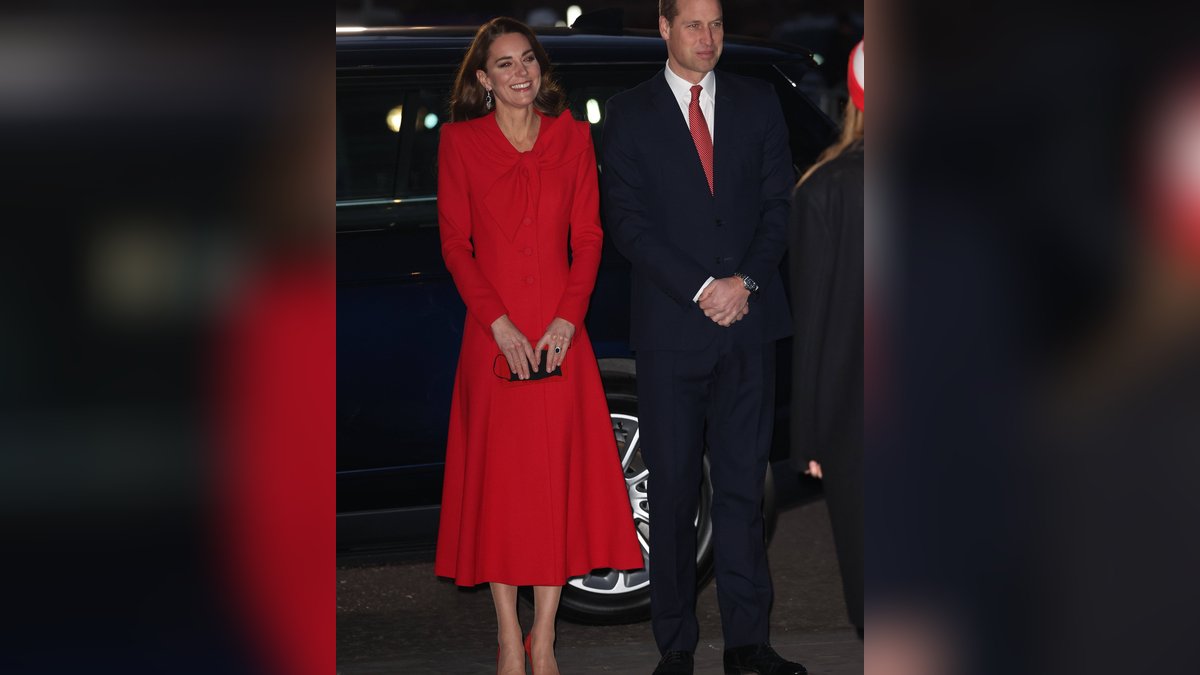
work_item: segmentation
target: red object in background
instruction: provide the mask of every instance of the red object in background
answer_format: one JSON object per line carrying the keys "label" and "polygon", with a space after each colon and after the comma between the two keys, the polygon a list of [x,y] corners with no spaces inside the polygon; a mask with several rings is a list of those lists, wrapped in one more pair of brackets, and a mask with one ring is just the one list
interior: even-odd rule
{"label": "red object in background", "polygon": [[858,109],[865,112],[865,100],[864,96],[865,84],[865,66],[864,41],[860,40],[851,52],[848,62],[847,84],[851,100]]}
{"label": "red object in background", "polygon": [[217,366],[219,425],[218,470],[213,477],[218,507],[217,527],[219,563],[232,596],[223,603],[231,609],[230,626],[242,630],[262,672],[292,675],[328,675],[336,671],[335,396],[335,288],[332,262],[280,264],[263,270],[241,295],[223,330]]}
{"label": "red object in background", "polygon": [[1184,257],[1200,271],[1200,72],[1193,71],[1183,87],[1173,87],[1156,115],[1151,119],[1149,169],[1147,173],[1151,211],[1155,228],[1163,249],[1172,255]]}

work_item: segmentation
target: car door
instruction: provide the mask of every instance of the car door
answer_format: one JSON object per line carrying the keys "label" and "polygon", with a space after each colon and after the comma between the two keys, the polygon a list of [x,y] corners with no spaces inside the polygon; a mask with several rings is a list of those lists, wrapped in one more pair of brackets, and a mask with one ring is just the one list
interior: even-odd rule
{"label": "car door", "polygon": [[[458,349],[461,341],[464,307],[441,260],[436,211],[436,154],[439,129],[448,119],[446,99],[452,73],[444,70],[421,73],[347,75],[338,81],[337,300],[337,422],[338,513],[437,507],[440,501],[445,437]],[[395,532],[398,537],[428,538],[429,532]]]}

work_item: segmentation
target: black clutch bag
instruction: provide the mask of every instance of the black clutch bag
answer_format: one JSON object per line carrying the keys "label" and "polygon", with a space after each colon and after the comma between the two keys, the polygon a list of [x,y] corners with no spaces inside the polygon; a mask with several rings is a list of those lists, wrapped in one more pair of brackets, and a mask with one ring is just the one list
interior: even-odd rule
{"label": "black clutch bag", "polygon": [[519,374],[515,372],[510,372],[507,378],[496,372],[497,363],[504,359],[502,354],[497,355],[493,362],[493,374],[502,379],[506,379],[511,382],[523,382],[534,381],[562,375],[561,365],[557,367],[552,371],[547,372],[547,362],[549,350],[543,349],[540,353],[540,361],[537,371],[531,371],[528,380],[521,380]]}

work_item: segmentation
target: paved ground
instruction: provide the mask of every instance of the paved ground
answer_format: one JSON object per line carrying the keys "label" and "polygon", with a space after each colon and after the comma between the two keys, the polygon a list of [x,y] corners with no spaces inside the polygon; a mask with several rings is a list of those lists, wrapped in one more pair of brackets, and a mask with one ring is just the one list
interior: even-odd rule
{"label": "paved ground", "polygon": [[[425,673],[494,673],[495,659],[494,612],[487,587],[462,591],[451,583],[433,577],[431,553],[389,558],[343,561],[338,570],[338,674],[346,675]],[[846,621],[836,560],[824,500],[811,499],[783,508],[769,552],[777,599],[771,617],[772,643],[781,654],[805,664],[813,675],[860,675],[863,671],[862,644]],[[648,623],[619,626],[582,626],[560,620],[557,627],[559,668],[567,675],[590,673],[650,673],[659,658]],[[702,590],[697,602],[701,634],[696,656],[698,674],[720,674],[722,648],[715,588],[711,583]],[[522,622],[527,628],[532,620],[532,609],[521,605]],[[784,486],[779,503],[787,505],[788,487]]]}

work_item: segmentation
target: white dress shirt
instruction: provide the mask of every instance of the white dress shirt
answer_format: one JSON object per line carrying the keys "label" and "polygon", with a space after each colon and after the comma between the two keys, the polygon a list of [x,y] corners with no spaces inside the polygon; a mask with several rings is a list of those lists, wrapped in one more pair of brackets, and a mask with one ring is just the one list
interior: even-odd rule
{"label": "white dress shirt", "polygon": [[[713,71],[708,71],[698,84],[702,87],[699,99],[700,106],[707,124],[710,138],[715,141],[714,127],[715,111],[715,92],[716,78]],[[691,100],[691,88],[693,84],[674,73],[668,65],[665,69],[666,80],[680,107],[685,123],[690,127],[690,116],[689,111]]]}
{"label": "white dress shirt", "polygon": [[[679,76],[670,69],[669,62],[665,70],[665,78],[669,87],[679,106],[685,122],[690,130],[690,106],[692,97],[691,90],[693,84]],[[715,144],[714,126],[715,112],[714,98],[716,79],[714,72],[709,70],[698,84],[702,87],[699,98],[699,103],[708,127],[709,135]],[[710,276],[699,289],[693,297],[693,302],[697,302],[704,289],[715,280]]]}

